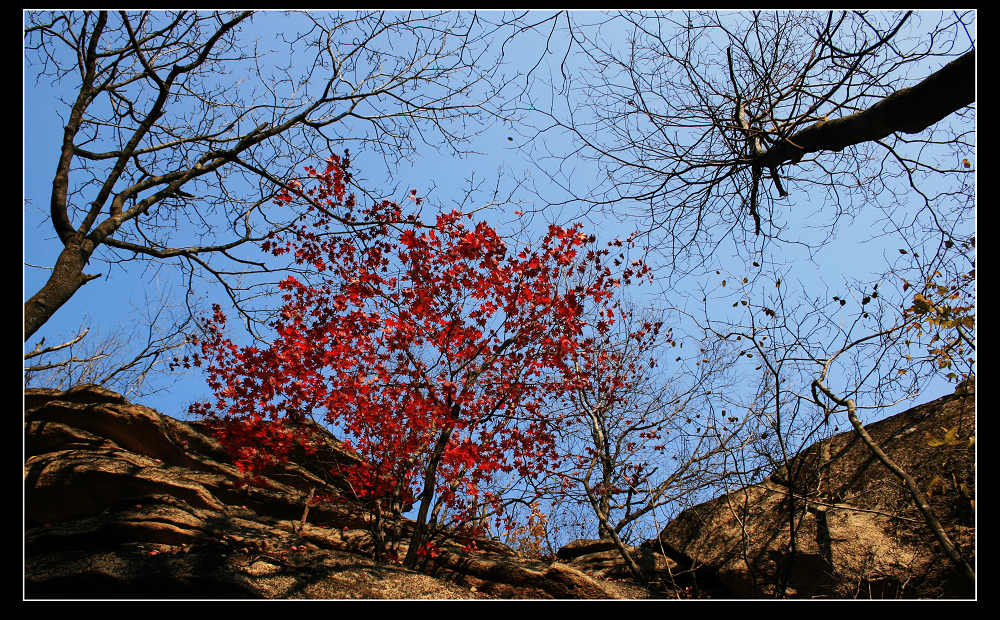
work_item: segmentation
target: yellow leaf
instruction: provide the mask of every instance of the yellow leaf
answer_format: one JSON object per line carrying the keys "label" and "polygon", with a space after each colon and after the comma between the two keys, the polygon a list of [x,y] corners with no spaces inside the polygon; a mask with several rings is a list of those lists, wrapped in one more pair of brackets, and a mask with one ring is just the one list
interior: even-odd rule
{"label": "yellow leaf", "polygon": [[928,432],[926,435],[928,439],[927,445],[933,447],[946,446],[944,445],[952,446],[957,445],[961,442],[957,437],[958,426],[949,429],[942,427],[944,434],[940,439],[934,438]]}
{"label": "yellow leaf", "polygon": [[935,475],[933,479],[928,483],[927,492],[928,497],[932,495],[937,487],[940,487],[943,492],[946,488],[946,484],[944,480],[939,475]]}

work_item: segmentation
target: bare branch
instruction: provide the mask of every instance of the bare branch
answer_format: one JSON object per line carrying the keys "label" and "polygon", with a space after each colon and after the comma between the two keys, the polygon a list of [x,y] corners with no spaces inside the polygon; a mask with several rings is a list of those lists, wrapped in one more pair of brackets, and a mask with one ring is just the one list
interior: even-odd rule
{"label": "bare branch", "polygon": [[43,337],[31,352],[24,354],[24,359],[29,359],[34,357],[52,352],[71,346],[84,338],[89,331],[89,328],[85,329],[72,339],[62,344],[41,349],[45,339]]}

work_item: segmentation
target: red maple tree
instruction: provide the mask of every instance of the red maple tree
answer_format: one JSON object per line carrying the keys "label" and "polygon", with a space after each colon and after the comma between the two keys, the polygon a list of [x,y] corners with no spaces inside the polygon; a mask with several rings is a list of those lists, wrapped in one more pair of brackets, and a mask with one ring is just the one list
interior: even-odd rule
{"label": "red maple tree", "polygon": [[[347,192],[349,159],[333,156],[323,172],[308,167],[311,188],[292,181],[276,200],[306,205],[295,230],[268,238],[262,248],[276,255],[292,253],[297,264],[311,268],[311,283],[289,277],[280,284],[283,302],[269,347],[237,346],[224,335],[225,316],[219,306],[203,323],[206,336],[199,341],[215,401],[193,404],[191,411],[212,419],[219,436],[242,470],[252,477],[271,464],[285,460],[297,445],[311,451],[313,439],[298,422],[318,412],[362,460],[341,472],[349,487],[348,496],[368,508],[377,558],[391,554],[400,514],[420,502],[404,564],[413,567],[421,556],[436,554],[433,526],[445,512],[460,525],[473,523],[472,505],[497,498],[481,497],[480,487],[504,472],[533,477],[550,466],[556,454],[553,431],[558,422],[549,405],[572,388],[573,358],[592,344],[583,311],[586,303],[610,308],[591,328],[602,330],[613,320],[614,289],[648,270],[639,266],[617,277],[602,262],[610,251],[593,249],[596,240],[575,227],[550,226],[538,245],[514,251],[486,222],[466,223],[472,216],[456,211],[439,214],[433,224],[423,224],[389,200],[361,210]],[[415,189],[409,197],[420,205]]]}

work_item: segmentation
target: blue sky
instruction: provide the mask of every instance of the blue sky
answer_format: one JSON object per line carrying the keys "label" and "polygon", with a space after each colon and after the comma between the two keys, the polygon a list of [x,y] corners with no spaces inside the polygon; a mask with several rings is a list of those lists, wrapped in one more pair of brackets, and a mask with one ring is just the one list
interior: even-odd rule
{"label": "blue sky", "polygon": [[[488,202],[494,186],[515,190],[520,179],[526,183],[514,192],[517,203],[485,211],[481,216],[502,231],[512,231],[526,224],[536,231],[553,219],[566,222],[577,218],[572,209],[531,213],[540,201],[527,190],[540,179],[535,153],[524,137],[529,131],[496,123],[479,135],[470,147],[479,153],[458,160],[447,152],[421,151],[414,161],[387,172],[377,154],[355,152],[355,169],[379,192],[398,186],[400,202],[409,188],[417,188],[430,206],[449,210],[464,200],[468,179],[484,182],[482,191],[472,194],[468,206]],[[48,221],[48,202],[63,126],[58,98],[70,96],[65,85],[36,82],[26,62],[24,66],[24,120],[23,299],[27,299],[43,282],[61,247]],[[77,334],[85,316],[92,325],[91,337],[127,333],[153,302],[158,303],[157,291],[180,290],[176,275],[171,269],[150,270],[142,263],[113,266],[98,262],[91,268],[104,276],[87,284],[23,347],[26,353],[44,336],[47,346],[65,341]],[[899,245],[895,239],[871,239],[876,224],[874,214],[867,212],[857,220],[841,226],[836,239],[813,256],[793,244],[785,244],[776,252],[766,253],[767,277],[784,280],[786,287],[814,296],[843,293],[845,279],[866,281],[879,276]],[[749,273],[745,260],[724,244],[712,262],[697,266],[691,275],[655,292],[648,300],[666,299],[675,305],[697,311],[704,291],[722,307],[730,306],[733,283]],[[171,416],[183,418],[188,404],[209,396],[201,376],[188,372],[166,390],[141,398],[141,402]],[[807,230],[813,210],[823,210],[825,197],[790,186],[790,196],[781,203],[782,213],[790,219],[791,229]],[[629,234],[637,224],[591,213],[587,225],[604,240]],[[512,65],[527,68],[537,60],[540,48],[526,40],[507,50]],[[926,386],[916,401],[908,401],[880,412],[883,416],[951,392],[952,387],[937,380]],[[264,42],[274,35],[269,19],[257,19],[244,30]],[[586,180],[597,172],[583,159],[575,164],[574,176]],[[552,148],[570,150],[573,145],[549,134]],[[551,57],[537,71],[557,73]],[[697,333],[692,325],[678,325],[678,332]],[[515,209],[530,214],[522,218],[512,214]],[[720,285],[726,279],[729,289]]]}
{"label": "blue sky", "polygon": [[[526,188],[540,179],[531,145],[525,144],[521,127],[508,127],[496,122],[475,139],[470,148],[479,154],[459,159],[446,152],[423,150],[415,160],[387,174],[377,156],[369,158],[367,153],[355,153],[355,168],[378,192],[393,184],[399,188],[400,199],[408,188],[418,188],[430,205],[448,209],[461,201],[470,178],[483,183],[484,191],[472,195],[471,205],[489,201],[489,190],[496,186],[509,187],[524,179]],[[55,104],[59,96],[68,97],[67,91],[44,80],[36,82],[24,63],[24,295],[25,299],[41,285],[60,248],[47,217],[48,195],[62,134],[62,108]],[[118,266],[99,265],[104,277],[85,285],[25,347],[26,352],[43,336],[49,345],[65,341],[77,334],[84,316],[94,325],[90,337],[119,333],[159,297],[154,292],[179,286],[170,268],[152,274],[145,264]],[[814,256],[792,244],[783,245],[780,254],[768,256],[777,278],[780,274],[790,286],[800,283],[804,290],[814,294],[825,288],[838,292],[845,278],[868,279],[882,272],[887,254],[895,251],[894,241],[868,240],[874,223],[863,218],[840,228],[836,239]],[[712,264],[706,264],[690,278],[667,293],[672,303],[688,298],[698,303],[696,291],[704,287],[726,295],[719,285],[727,276],[712,277],[717,269],[733,278],[746,275],[745,262],[733,259],[724,245]],[[517,204],[495,209],[485,214],[490,223],[502,230],[512,230],[525,221],[539,227],[550,220],[572,221],[576,217],[573,209],[551,210],[519,218],[512,213],[516,208],[530,214],[539,202],[529,191],[516,192]],[[168,391],[146,397],[147,404],[172,415],[182,416],[187,403],[206,392],[199,377],[190,375]],[[808,230],[812,210],[825,208],[823,196],[804,195],[793,186],[782,212],[793,219],[791,230]],[[590,212],[588,225],[604,239],[628,234],[637,224],[633,221],[616,221]],[[523,71],[538,59],[541,35],[531,45],[528,39],[506,50],[512,65]],[[263,43],[273,39],[276,20],[258,18],[247,27],[246,35],[257,35]],[[586,180],[594,174],[588,161],[574,162],[574,178]],[[555,67],[550,62],[540,65],[536,74],[557,76]],[[552,148],[568,150],[572,146],[547,133]],[[583,13],[577,17],[597,17],[596,13]],[[613,41],[615,29],[604,32]],[[558,36],[552,49],[560,49]]]}
{"label": "blue sky", "polygon": [[[493,188],[510,188],[533,169],[517,142],[506,139],[517,134],[497,122],[483,131],[469,148],[479,153],[457,159],[451,153],[424,148],[417,157],[388,172],[378,153],[352,152],[354,174],[369,188],[379,193],[398,188],[395,198],[401,202],[410,188],[417,188],[430,208],[449,210],[464,202],[467,209],[490,201]],[[23,295],[25,300],[43,284],[61,248],[48,219],[48,201],[62,137],[66,106],[56,104],[58,98],[72,98],[72,90],[46,80],[35,80],[30,65],[24,63],[24,248]],[[158,303],[157,291],[183,291],[172,268],[164,267],[154,274],[146,264],[123,264],[116,266],[91,261],[91,272],[104,276],[83,286],[23,348],[27,353],[41,337],[46,339],[46,346],[64,342],[78,334],[84,319],[92,327],[87,339],[119,334],[144,312],[149,302]],[[201,378],[190,373],[171,389],[142,398],[145,404],[174,416],[183,416],[189,403],[208,393]],[[499,229],[516,229],[527,223],[542,231],[553,214],[519,218],[512,213],[519,208],[529,212],[531,204],[507,205],[489,212],[488,220]],[[281,17],[277,13],[257,17],[244,29],[248,39],[258,38],[263,46],[273,39]],[[507,49],[511,62],[526,67],[536,62],[539,51],[527,46]],[[483,189],[465,201],[467,188],[481,183]],[[604,226],[601,235],[608,236],[608,226]],[[522,193],[521,200],[532,200]],[[219,290],[209,291],[218,297]]]}

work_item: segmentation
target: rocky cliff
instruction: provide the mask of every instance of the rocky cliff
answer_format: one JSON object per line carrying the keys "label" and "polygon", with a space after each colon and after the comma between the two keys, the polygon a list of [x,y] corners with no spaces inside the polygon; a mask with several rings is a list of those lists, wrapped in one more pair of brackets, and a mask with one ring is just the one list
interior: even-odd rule
{"label": "rocky cliff", "polygon": [[[812,598],[973,598],[975,589],[944,553],[902,482],[873,456],[852,430],[813,445],[794,458],[787,468],[762,481],[684,511],[663,529],[659,540],[682,569],[697,569],[698,574],[734,597],[777,596]],[[954,393],[865,427],[895,463],[910,473],[929,497],[931,507],[950,539],[973,566],[975,561],[975,382],[963,385]]]}
{"label": "rocky cliff", "polygon": [[616,598],[623,594],[612,584],[599,581],[563,563],[531,562],[497,542],[478,540],[479,551],[471,553],[447,548],[423,574],[369,561],[370,539],[360,515],[349,506],[312,505],[303,526],[302,517],[310,489],[322,492],[339,481],[327,474],[334,461],[356,459],[330,435],[324,449],[266,473],[263,487],[240,485],[239,472],[229,464],[224,452],[199,424],[178,421],[99,387],[81,386],[65,392],[33,388],[25,391],[25,598],[407,598]]}
{"label": "rocky cliff", "polygon": [[[266,473],[263,486],[241,486],[239,473],[202,425],[176,420],[97,386],[82,386],[66,391],[31,389],[25,391],[24,586],[25,598],[437,598],[648,598],[651,590],[621,581],[629,574],[608,541],[576,541],[559,551],[553,563],[527,559],[496,541],[477,540],[478,552],[447,548],[421,573],[370,561],[371,543],[360,512],[347,504],[311,506],[304,524],[302,518],[309,493],[340,484],[329,472],[333,463],[357,459],[328,433],[324,448]],[[636,560],[661,582],[676,586],[655,596],[897,598],[972,597],[974,587],[954,571],[900,483],[869,452],[851,430],[815,444],[770,478],[687,510],[670,522],[657,538],[631,549]],[[866,427],[872,435],[926,489],[947,533],[971,562],[975,560],[975,392],[970,387]]]}

